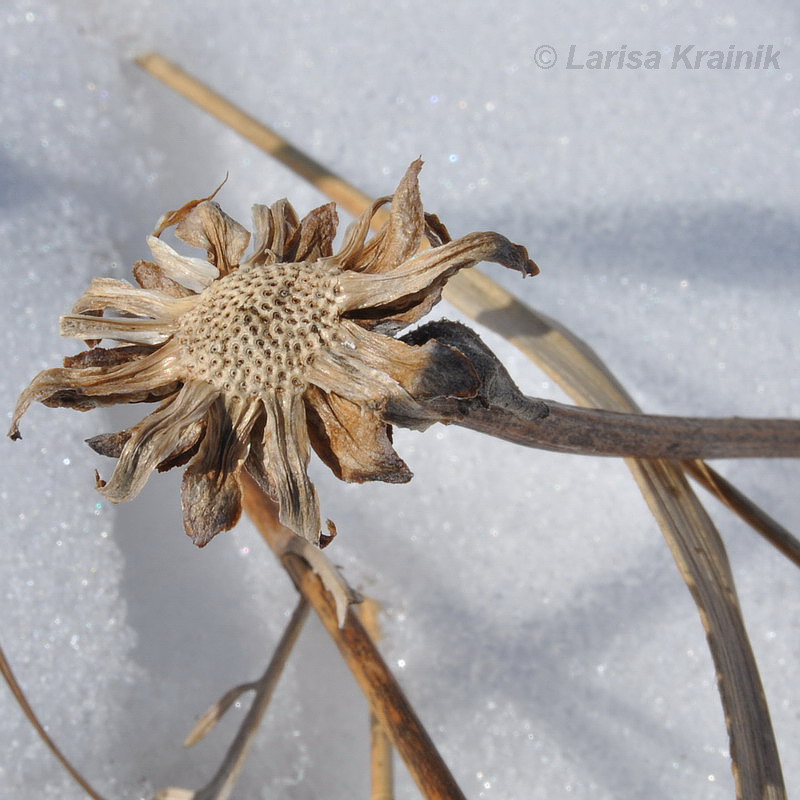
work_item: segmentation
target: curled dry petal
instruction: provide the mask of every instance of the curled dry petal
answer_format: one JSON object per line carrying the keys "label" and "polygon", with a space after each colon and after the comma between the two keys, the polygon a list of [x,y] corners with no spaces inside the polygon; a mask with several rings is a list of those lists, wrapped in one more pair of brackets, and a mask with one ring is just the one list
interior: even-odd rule
{"label": "curled dry petal", "polygon": [[219,269],[202,259],[181,256],[171,247],[160,239],[150,235],[147,241],[154,259],[166,277],[195,292],[201,292],[220,276]]}
{"label": "curled dry petal", "polygon": [[132,271],[135,279],[143,289],[157,290],[173,297],[182,297],[193,296],[194,292],[178,283],[167,276],[162,268],[152,262],[141,260],[134,264]]}
{"label": "curled dry petal", "polygon": [[159,463],[171,455],[180,441],[182,434],[186,428],[204,417],[214,397],[205,387],[194,383],[188,383],[173,397],[131,430],[131,434],[124,446],[111,479],[101,488],[101,492],[111,501],[117,503],[127,501],[138,494],[149,476]]}
{"label": "curled dry petal", "polygon": [[175,234],[183,241],[195,247],[205,249],[210,263],[215,266],[221,275],[225,275],[238,266],[250,240],[250,234],[242,225],[222,211],[218,204],[210,200],[206,200],[195,206],[186,217],[177,224]]}
{"label": "curled dry petal", "polygon": [[261,410],[261,402],[231,403],[220,397],[210,407],[207,417],[205,434],[198,453],[184,473],[181,491],[185,530],[196,545],[203,547],[219,532],[234,527],[241,514],[241,492],[239,473],[247,456],[251,432]]}
{"label": "curled dry petal", "polygon": [[62,336],[81,339],[88,341],[99,341],[103,339],[111,339],[124,342],[155,345],[165,343],[177,328],[177,323],[158,320],[135,318],[118,318],[98,317],[93,315],[72,314],[62,316],[60,320],[60,332]]}
{"label": "curled dry petal", "polygon": [[254,232],[254,245],[252,254],[244,263],[256,265],[265,265],[282,261],[287,243],[298,226],[298,218],[294,209],[285,197],[271,206],[258,204],[254,205],[252,209]]}
{"label": "curled dry petal", "polygon": [[263,432],[262,446],[269,484],[269,492],[279,505],[281,523],[293,530],[315,545],[319,544],[321,525],[316,491],[306,472],[309,456],[309,442],[303,402],[299,395],[278,391],[265,394],[266,422]]}
{"label": "curled dry petal", "polygon": [[72,308],[72,314],[80,314],[92,311],[100,311],[111,308],[134,315],[164,319],[176,319],[191,308],[196,301],[196,296],[192,294],[192,299],[177,299],[157,290],[138,289],[126,281],[104,278],[94,278],[86,291]]}
{"label": "curled dry petal", "polygon": [[41,402],[47,405],[69,407],[81,410],[124,402],[138,402],[161,399],[175,390],[175,383],[178,377],[176,349],[169,344],[141,359],[128,361],[110,369],[100,366],[96,367],[56,368],[43,371],[36,376],[26,390],[20,395],[8,435],[13,439],[20,438],[18,425],[21,418],[33,402]]}
{"label": "curled dry petal", "polygon": [[360,272],[383,273],[392,271],[415,254],[420,247],[425,229],[425,220],[418,182],[418,176],[423,163],[419,158],[410,165],[393,196],[389,220],[370,242],[365,245],[360,255]]}
{"label": "curled dry petal", "polygon": [[412,478],[412,473],[393,448],[390,436],[390,428],[379,415],[335,394],[329,394],[312,385],[306,394],[307,419],[311,444],[318,455],[338,478],[350,482],[382,481],[394,483],[406,483]]}
{"label": "curled dry petal", "polygon": [[419,253],[390,273],[370,274],[344,272],[340,282],[343,293],[341,305],[345,312],[366,308],[386,307],[391,312],[393,305],[426,290],[440,294],[442,283],[460,269],[471,267],[482,261],[495,262],[520,272],[525,276],[538,274],[538,266],[529,258],[525,248],[514,244],[500,234],[487,232],[471,234],[442,246]]}
{"label": "curled dry petal", "polygon": [[311,211],[305,216],[288,241],[285,256],[296,262],[307,261],[315,261],[329,257],[333,254],[333,242],[335,237],[338,221],[338,217],[334,203],[329,203]]}

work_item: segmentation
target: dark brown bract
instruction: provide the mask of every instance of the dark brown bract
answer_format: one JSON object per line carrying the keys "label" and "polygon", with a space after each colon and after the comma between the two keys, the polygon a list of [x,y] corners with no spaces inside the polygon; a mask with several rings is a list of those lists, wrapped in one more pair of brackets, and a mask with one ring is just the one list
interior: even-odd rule
{"label": "dark brown bract", "polygon": [[[208,197],[165,215],[148,241],[154,261],[137,263],[133,271],[140,289],[125,281],[96,278],[70,314],[61,319],[61,332],[95,346],[64,362],[64,367],[42,371],[21,395],[8,435],[19,439],[18,422],[33,401],[82,410],[119,403],[160,401],[158,408],[133,428],[88,440],[97,452],[120,459],[109,482],[99,481],[100,491],[113,502],[127,501],[139,492],[152,471],[184,465],[182,504],[186,531],[200,547],[237,522],[241,512],[240,472],[244,468],[279,502],[282,523],[317,545],[321,534],[317,494],[306,473],[310,445],[341,480],[406,482],[412,474],[392,447],[387,416],[421,429],[433,420],[423,401],[438,397],[472,397],[479,381],[469,361],[447,345],[434,340],[416,346],[393,338],[396,332],[422,318],[440,298],[445,281],[458,270],[491,260],[532,276],[538,270],[523,248],[494,233],[474,233],[453,242],[437,218],[423,212],[417,180],[422,161],[412,163],[394,195],[380,199],[348,228],[340,252],[332,254],[338,216],[332,203],[319,207],[300,221],[288,201],[254,208],[253,253],[243,259],[251,235]],[[158,237],[172,225],[181,241],[206,250],[207,260],[182,256]],[[382,205],[391,202],[391,213],[379,232],[368,240],[370,224]],[[109,349],[96,346],[104,338],[119,343]]]}

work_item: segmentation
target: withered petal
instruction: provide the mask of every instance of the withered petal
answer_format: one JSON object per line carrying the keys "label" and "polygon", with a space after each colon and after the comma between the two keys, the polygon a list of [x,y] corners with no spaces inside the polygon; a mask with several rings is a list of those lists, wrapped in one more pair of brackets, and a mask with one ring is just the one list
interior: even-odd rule
{"label": "withered petal", "polygon": [[125,445],[129,440],[133,433],[133,428],[129,428],[118,432],[96,435],[85,440],[86,444],[97,453],[104,456],[115,458],[119,458]]}
{"label": "withered petal", "polygon": [[104,366],[55,368],[41,371],[20,395],[8,435],[13,439],[20,438],[18,423],[32,403],[38,401],[51,406],[75,408],[81,410],[123,402],[140,402],[146,400],[158,399],[175,391],[175,384],[179,379],[177,360],[173,343],[168,343],[140,359],[130,360],[110,368]]}
{"label": "withered petal", "polygon": [[319,505],[316,491],[306,472],[309,456],[309,443],[304,404],[301,395],[272,390],[265,393],[262,399],[266,410],[266,420],[257,457],[262,463],[251,472],[260,484],[266,479],[268,492],[279,505],[281,523],[293,530],[314,545],[319,545],[321,527]]}
{"label": "withered petal", "polygon": [[132,270],[135,279],[143,289],[157,290],[173,297],[186,297],[196,294],[192,290],[185,287],[168,277],[160,266],[152,262],[141,260],[135,263]]}
{"label": "withered petal", "polygon": [[335,203],[331,202],[311,211],[302,219],[299,225],[288,240],[282,260],[295,262],[308,261],[314,261],[332,256],[333,241],[335,237],[338,223],[338,218]]}
{"label": "withered petal", "polygon": [[204,436],[197,453],[183,474],[181,498],[185,531],[197,546],[203,547],[218,533],[233,527],[241,515],[241,492],[239,473],[247,455],[251,432],[258,418],[263,413],[260,401],[241,402],[220,397],[208,408]]}
{"label": "withered petal", "polygon": [[81,339],[90,342],[106,339],[123,342],[155,345],[165,342],[177,328],[177,320],[147,319],[125,317],[121,318],[98,317],[92,314],[71,314],[60,317],[60,332],[62,336]]}
{"label": "withered petal", "polygon": [[153,235],[159,237],[168,228],[176,225],[186,218],[191,211],[199,204],[213,199],[227,181],[227,174],[225,178],[210,195],[203,198],[191,200],[178,209],[172,210],[167,212],[161,216],[156,225]]}
{"label": "withered petal", "polygon": [[363,249],[373,218],[380,208],[391,201],[391,196],[385,196],[377,199],[353,222],[346,229],[342,246],[335,256],[336,263],[345,269],[359,271]]}
{"label": "withered petal", "polygon": [[424,212],[425,226],[425,236],[432,247],[439,247],[453,240],[446,227],[436,214]]}
{"label": "withered petal", "polygon": [[182,256],[164,241],[154,236],[149,236],[147,242],[155,261],[162,270],[165,276],[185,287],[199,293],[205,289],[220,276],[219,270],[213,265],[202,259]]}
{"label": "withered petal", "polygon": [[530,260],[524,247],[512,243],[500,234],[487,232],[469,234],[448,244],[419,253],[391,273],[369,274],[346,271],[341,274],[340,284],[345,296],[339,302],[345,312],[357,309],[388,306],[391,313],[391,304],[428,289],[440,293],[443,280],[447,279],[460,269],[471,267],[482,261],[495,262],[519,271],[526,275],[538,274],[538,267]]}
{"label": "withered petal", "polygon": [[107,369],[127,363],[131,361],[140,360],[156,351],[159,346],[143,345],[128,345],[108,348],[96,347],[81,352],[73,356],[64,357],[63,367],[72,368],[103,367]]}
{"label": "withered petal", "polygon": [[207,200],[196,205],[176,226],[175,235],[184,242],[207,251],[208,261],[216,267],[221,275],[226,275],[239,264],[250,240],[250,233],[238,222],[224,212],[216,202]]}
{"label": "withered petal", "polygon": [[135,287],[127,281],[105,278],[95,278],[81,297],[75,304],[72,310],[72,314],[81,314],[92,311],[100,311],[111,308],[137,316],[168,320],[173,320],[190,309],[199,299],[195,297],[178,299],[156,290],[147,290]]}
{"label": "withered petal", "polygon": [[295,232],[299,224],[297,215],[294,209],[287,199],[283,198],[272,205],[255,204],[252,208],[253,226],[254,231],[253,238],[254,242],[252,255],[246,260],[246,264],[261,265],[270,264],[283,261],[287,243]]}
{"label": "withered petal", "polygon": [[391,199],[391,209],[388,221],[375,236],[364,247],[359,259],[358,272],[385,273],[392,271],[415,254],[421,244],[426,225],[419,189],[418,176],[423,164],[420,158],[411,163]]}
{"label": "withered petal", "polygon": [[406,483],[412,478],[412,472],[396,452],[391,443],[389,426],[375,413],[368,411],[340,396],[326,393],[317,387],[310,386],[305,394],[307,416],[310,441],[316,453],[339,479],[350,482],[382,481],[392,483]]}
{"label": "withered petal", "polygon": [[139,493],[153,470],[174,451],[180,440],[185,428],[201,420],[216,397],[216,392],[207,385],[197,382],[191,382],[184,385],[179,392],[131,429],[131,434],[121,451],[118,462],[111,479],[101,488],[101,492],[111,501],[117,503],[127,501]]}

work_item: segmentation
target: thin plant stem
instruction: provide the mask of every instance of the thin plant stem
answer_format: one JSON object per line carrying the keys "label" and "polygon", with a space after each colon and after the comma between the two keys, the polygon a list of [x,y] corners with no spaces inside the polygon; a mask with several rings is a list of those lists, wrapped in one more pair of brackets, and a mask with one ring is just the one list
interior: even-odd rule
{"label": "thin plant stem", "polygon": [[243,505],[254,524],[292,578],[298,589],[314,609],[345,660],[366,698],[371,709],[380,722],[426,800],[464,800],[464,796],[411,705],[358,618],[349,608],[341,618],[335,600],[311,565],[291,547],[297,536],[279,523],[276,506],[248,474],[242,473]]}
{"label": "thin plant stem", "polygon": [[685,470],[706,489],[732,510],[796,565],[800,568],[800,540],[741,492],[738,488],[703,461],[690,461],[683,465]]}
{"label": "thin plant stem", "polygon": [[[391,742],[376,715],[370,711],[370,728],[371,800],[394,800],[393,777],[393,763]],[[380,612],[380,607],[377,601],[369,597],[364,599],[359,608],[362,623],[367,633],[376,644],[380,641],[381,635],[379,616]]]}
{"label": "thin plant stem", "polygon": [[526,446],[563,453],[603,456],[674,459],[679,460],[733,458],[783,458],[800,456],[800,421],[788,419],[704,418],[661,416],[587,409],[534,398],[526,398],[512,411],[496,408],[474,408],[454,423]]}
{"label": "thin plant stem", "polygon": [[309,606],[305,599],[301,596],[276,648],[264,674],[255,684],[255,695],[251,706],[219,769],[210,782],[193,795],[193,800],[227,800],[230,796],[244,764],[254,736],[260,725],[288,658],[298,638],[308,614]]}

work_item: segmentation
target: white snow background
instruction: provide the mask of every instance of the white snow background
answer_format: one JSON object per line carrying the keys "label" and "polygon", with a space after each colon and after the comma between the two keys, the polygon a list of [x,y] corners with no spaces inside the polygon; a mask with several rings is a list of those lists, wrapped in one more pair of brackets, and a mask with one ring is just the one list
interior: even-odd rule
{"label": "white snow background", "polygon": [[[301,214],[326,200],[312,188],[132,65],[135,54],[158,49],[374,196],[391,192],[411,159],[423,155],[422,197],[456,235],[494,229],[527,246],[543,272],[530,281],[491,265],[483,268],[531,304],[564,322],[593,345],[647,411],[699,415],[798,416],[800,114],[797,10],[784,2],[463,2],[141,2],[4,2],[1,11],[0,163],[4,372],[1,404],[8,414],[30,377],[81,346],[58,338],[57,323],[95,274],[127,279],[159,214],[206,193],[231,174],[218,199],[227,211],[249,226],[249,206],[287,196]],[[726,733],[704,631],[659,531],[622,462],[545,454],[438,425],[424,434],[397,431],[397,449],[416,474],[409,486],[346,486],[314,465],[323,513],[337,522],[340,536],[329,552],[352,582],[386,606],[384,652],[469,798],[733,798]],[[245,710],[237,708],[208,740],[186,752],[180,743],[198,715],[227,689],[260,674],[295,601],[288,580],[247,521],[200,552],[181,531],[177,472],[153,477],[137,501],[111,509],[94,490],[93,468],[108,478],[114,463],[93,454],[82,440],[142,417],[145,406],[84,414],[36,406],[22,423],[23,442],[2,444],[1,641],[33,706],[74,762],[109,798],[139,798],[167,785],[199,787],[211,776]],[[311,620],[293,654],[235,797],[354,799],[368,794],[367,707],[320,625]],[[800,586],[797,569],[705,495],[725,538],[770,705],[790,791],[800,786],[799,716]],[[0,687],[0,798],[78,798],[82,795],[37,739],[6,689]],[[791,529],[800,529],[797,462],[726,462],[714,465]],[[693,43],[702,50],[774,46],[780,69],[669,69],[673,48]],[[661,69],[567,69],[569,45],[580,62],[593,50],[662,50]],[[485,334],[525,392],[563,400],[563,394],[512,348]],[[543,70],[533,58],[540,44],[554,47],[559,61]],[[416,788],[398,765],[398,798],[417,797]],[[458,316],[444,303],[432,316]]]}

